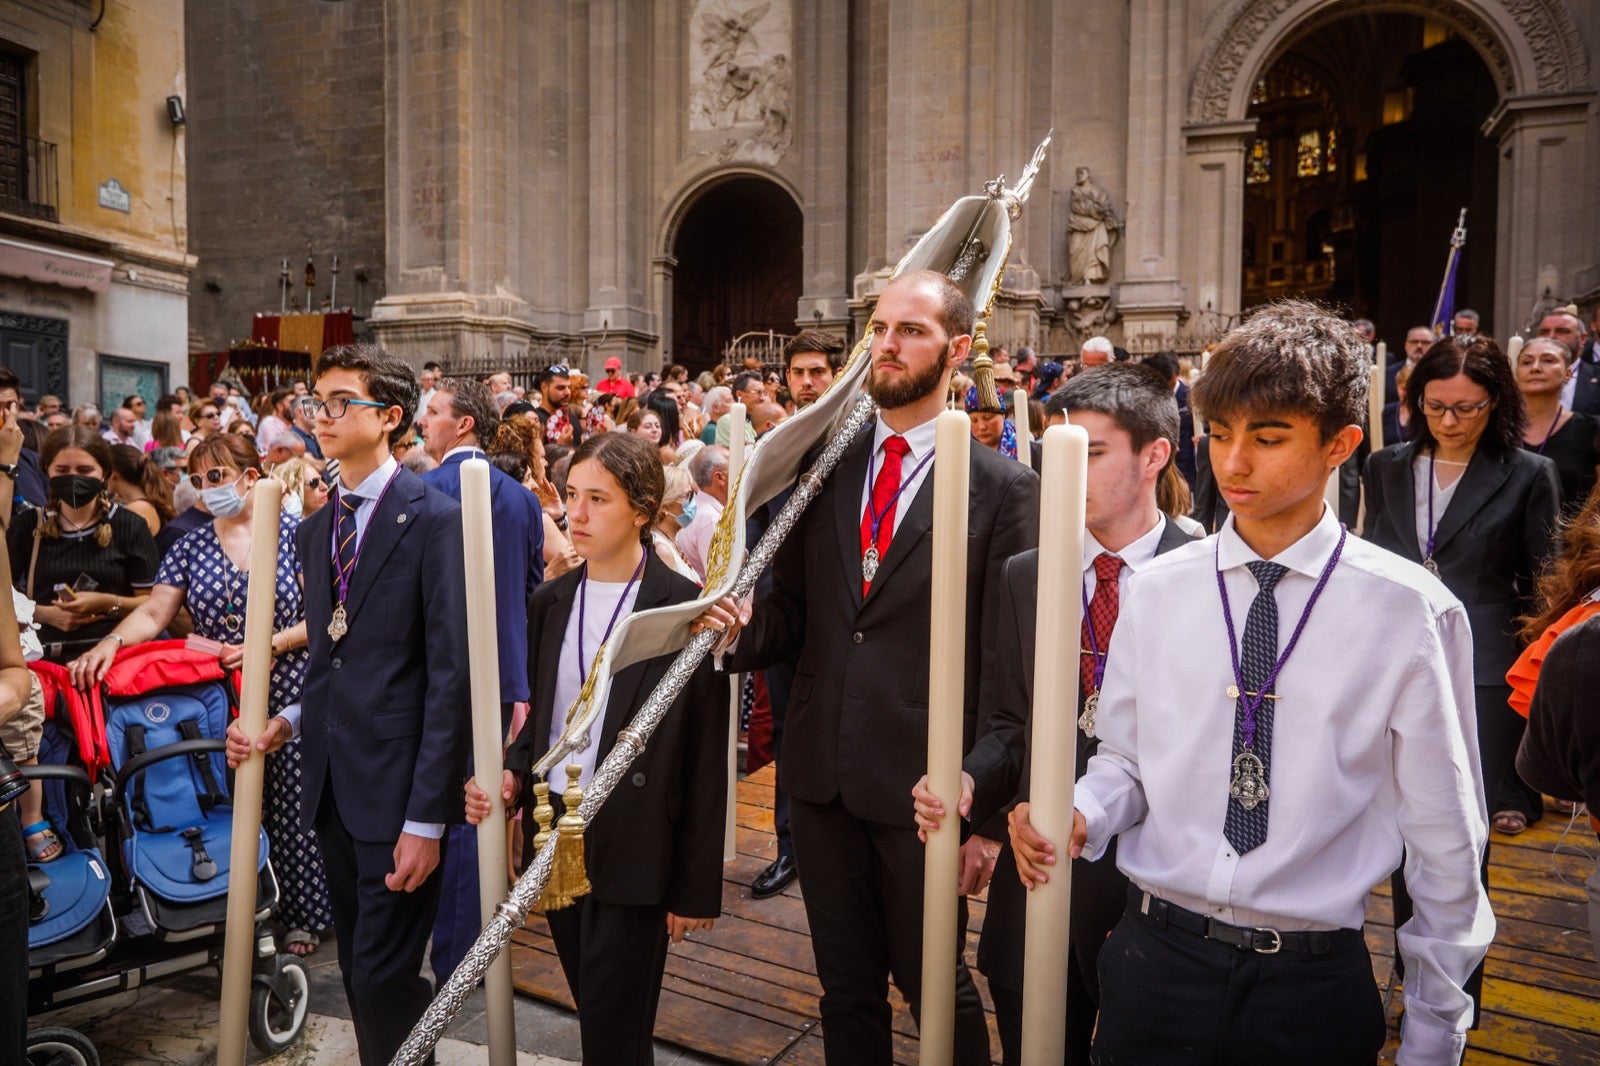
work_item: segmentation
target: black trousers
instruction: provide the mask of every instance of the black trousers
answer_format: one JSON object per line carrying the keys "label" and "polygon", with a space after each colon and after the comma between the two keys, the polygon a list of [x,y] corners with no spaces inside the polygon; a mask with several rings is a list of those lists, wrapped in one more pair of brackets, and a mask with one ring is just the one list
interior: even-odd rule
{"label": "black trousers", "polygon": [[771,667],[763,672],[768,693],[772,727],[772,755],[775,769],[773,811],[778,855],[793,857],[793,847],[787,794],[783,788],[781,774],[776,771],[781,751],[787,709],[795,675],[794,663],[790,662]]}
{"label": "black trousers", "polygon": [[1487,807],[1491,819],[1497,812],[1509,810],[1522,813],[1530,824],[1543,816],[1542,796],[1523,782],[1514,765],[1515,757],[1526,729],[1527,720],[1509,706],[1510,687],[1505,685],[1480,686],[1475,689],[1477,723]]}
{"label": "black trousers", "polygon": [[626,906],[599,902],[587,895],[568,907],[547,913],[546,918],[578,1012],[585,1066],[649,1066],[653,1061],[653,1033],[668,946],[665,906]]}
{"label": "black trousers", "polygon": [[15,806],[0,813],[0,1062],[25,1063],[28,1025],[28,941],[29,917],[26,860],[18,810]]}
{"label": "black trousers", "polygon": [[1355,938],[1351,947],[1315,957],[1287,953],[1266,955],[1235,948],[1175,929],[1158,927],[1152,920],[1131,910],[1121,919],[1100,956],[1101,1000],[1099,1026],[1090,1060],[1096,1066],[1196,1066],[1226,1063],[1230,1066],[1350,1066],[1376,1062],[1385,1040],[1385,1018],[1366,946]]}
{"label": "black trousers", "polygon": [[[832,1066],[886,1066],[893,1061],[888,983],[891,978],[910,1006],[913,1016],[920,1018],[924,865],[924,848],[913,829],[867,821],[850,814],[839,800],[820,805],[789,797],[794,844],[818,974],[823,991],[820,1005],[826,1060]],[[958,927],[950,931],[958,943],[954,1062],[959,1066],[987,1066],[990,1060],[987,1026],[981,1000],[959,948],[965,944],[966,902],[961,900]]]}
{"label": "black trousers", "polygon": [[433,998],[433,987],[422,975],[423,960],[437,912],[447,840],[441,839],[441,863],[418,890],[410,893],[390,891],[383,879],[394,870],[394,841],[376,843],[354,840],[339,816],[330,789],[324,796],[317,823],[327,875],[343,981],[355,1029],[362,1066],[387,1066]]}

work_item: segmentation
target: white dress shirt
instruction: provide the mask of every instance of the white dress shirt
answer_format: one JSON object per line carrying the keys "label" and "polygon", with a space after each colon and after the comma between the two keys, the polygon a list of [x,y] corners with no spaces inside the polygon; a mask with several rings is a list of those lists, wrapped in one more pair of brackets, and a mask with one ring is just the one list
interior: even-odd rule
{"label": "white dress shirt", "polygon": [[[584,680],[598,653],[614,613],[619,623],[632,612],[639,592],[639,582],[613,582],[583,581],[575,595],[557,663],[548,743],[551,749],[558,744],[565,728],[567,712],[578,699]],[[586,788],[595,770],[600,737],[605,720],[605,707],[601,709],[590,724],[587,746],[565,759],[562,765],[578,765],[583,769],[578,784]],[[583,651],[586,661],[580,662],[578,642],[581,618]],[[625,592],[627,597],[618,610]]]}
{"label": "white dress shirt", "polygon": [[[928,480],[933,463],[921,464],[934,452],[937,430],[935,417],[899,435],[905,439],[910,450],[902,459],[901,476],[901,492],[896,503],[893,521],[893,531],[897,531],[923,483]],[[882,470],[885,456],[883,446],[886,440],[898,433],[884,422],[880,411],[875,421],[874,452],[862,490],[860,513],[865,516],[870,502],[873,483]]]}
{"label": "white dress shirt", "polygon": [[[1239,642],[1257,585],[1244,564],[1259,558],[1237,534],[1231,516],[1218,535],[1160,556],[1133,576],[1122,604],[1096,719],[1100,746],[1078,784],[1075,803],[1088,825],[1087,858],[1099,857],[1119,833],[1118,866],[1141,888],[1183,907],[1231,924],[1293,930],[1363,927],[1366,896],[1406,858],[1406,879],[1417,910],[1396,936],[1406,965],[1405,1020],[1398,1066],[1459,1063],[1473,1007],[1462,986],[1493,940],[1495,924],[1478,872],[1488,833],[1476,731],[1471,638],[1463,605],[1424,569],[1352,536],[1275,685],[1268,836],[1264,844],[1240,857],[1224,837],[1236,702],[1225,694],[1234,677],[1215,574],[1223,572]],[[1273,559],[1289,569],[1276,587],[1281,655],[1339,538],[1338,520],[1327,510],[1316,528]]]}
{"label": "white dress shirt", "polygon": [[[1165,519],[1160,517],[1151,529],[1118,552],[1111,553],[1121,558],[1124,565],[1119,575],[1119,605],[1121,595],[1125,593],[1131,575],[1145,567],[1156,558],[1158,545],[1165,530]],[[1092,599],[1097,588],[1097,580],[1094,569],[1095,559],[1107,551],[1090,531],[1086,530],[1084,539],[1083,584],[1085,598]]]}

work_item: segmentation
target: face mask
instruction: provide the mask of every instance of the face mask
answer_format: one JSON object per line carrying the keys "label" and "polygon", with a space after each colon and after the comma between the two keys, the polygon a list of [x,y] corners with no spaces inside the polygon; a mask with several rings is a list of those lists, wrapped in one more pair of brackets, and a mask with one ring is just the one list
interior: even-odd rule
{"label": "face mask", "polygon": [[246,499],[237,492],[238,485],[244,483],[242,478],[235,482],[225,485],[207,488],[201,491],[200,496],[206,508],[214,517],[226,519],[237,516],[245,507]]}
{"label": "face mask", "polygon": [[101,479],[76,474],[53,477],[49,481],[51,497],[73,507],[85,506],[91,502],[105,490],[105,482]]}
{"label": "face mask", "polygon": [[293,493],[285,493],[282,498],[282,511],[291,517],[300,518],[303,514],[303,503],[300,495]]}
{"label": "face mask", "polygon": [[686,527],[690,525],[696,516],[698,505],[697,496],[690,495],[682,504],[681,513],[676,516],[676,520],[681,527]]}

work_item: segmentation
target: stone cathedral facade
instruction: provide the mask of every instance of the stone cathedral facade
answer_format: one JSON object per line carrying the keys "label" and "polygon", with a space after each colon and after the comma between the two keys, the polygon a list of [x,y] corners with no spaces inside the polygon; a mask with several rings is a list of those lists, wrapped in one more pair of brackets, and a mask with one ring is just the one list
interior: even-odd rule
{"label": "stone cathedral facade", "polygon": [[1203,343],[1256,302],[1300,292],[1372,317],[1391,340],[1428,317],[1459,210],[1468,209],[1461,295],[1504,337],[1544,303],[1600,300],[1600,133],[1596,91],[1600,0],[485,0],[188,4],[191,249],[200,261],[190,298],[193,325],[212,348],[242,334],[252,311],[277,309],[279,260],[341,256],[340,304],[352,303],[373,337],[407,357],[598,365],[611,354],[640,369],[673,360],[708,367],[738,333],[819,325],[855,331],[896,260],[950,203],[1003,172],[1014,176],[1049,129],[1055,142],[1020,227],[989,334],[991,341],[1066,353],[1095,332],[1137,348]]}

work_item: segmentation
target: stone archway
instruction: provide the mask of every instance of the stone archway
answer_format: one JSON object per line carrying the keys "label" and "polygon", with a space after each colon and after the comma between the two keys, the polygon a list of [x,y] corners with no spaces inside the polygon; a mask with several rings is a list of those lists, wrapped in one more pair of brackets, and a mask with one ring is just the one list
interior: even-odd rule
{"label": "stone archway", "polygon": [[742,171],[723,173],[687,191],[677,201],[666,225],[657,261],[663,311],[668,312],[663,333],[664,355],[696,372],[709,369],[720,359],[723,346],[740,334],[752,330],[792,333],[802,288],[803,215],[792,190],[769,175]]}
{"label": "stone archway", "polygon": [[[1445,24],[1473,47],[1490,71],[1501,99],[1483,127],[1499,150],[1499,204],[1494,241],[1497,283],[1495,319],[1506,336],[1522,325],[1521,316],[1546,291],[1563,298],[1585,287],[1579,279],[1593,273],[1597,215],[1594,195],[1591,63],[1576,25],[1562,0],[1240,0],[1213,22],[1190,81],[1184,120],[1187,277],[1191,280],[1194,310],[1231,316],[1240,310],[1240,263],[1234,235],[1240,233],[1245,144],[1256,128],[1248,116],[1251,87],[1291,42],[1353,13],[1394,12],[1423,16]],[[1577,175],[1587,182],[1574,196],[1569,190]]]}

